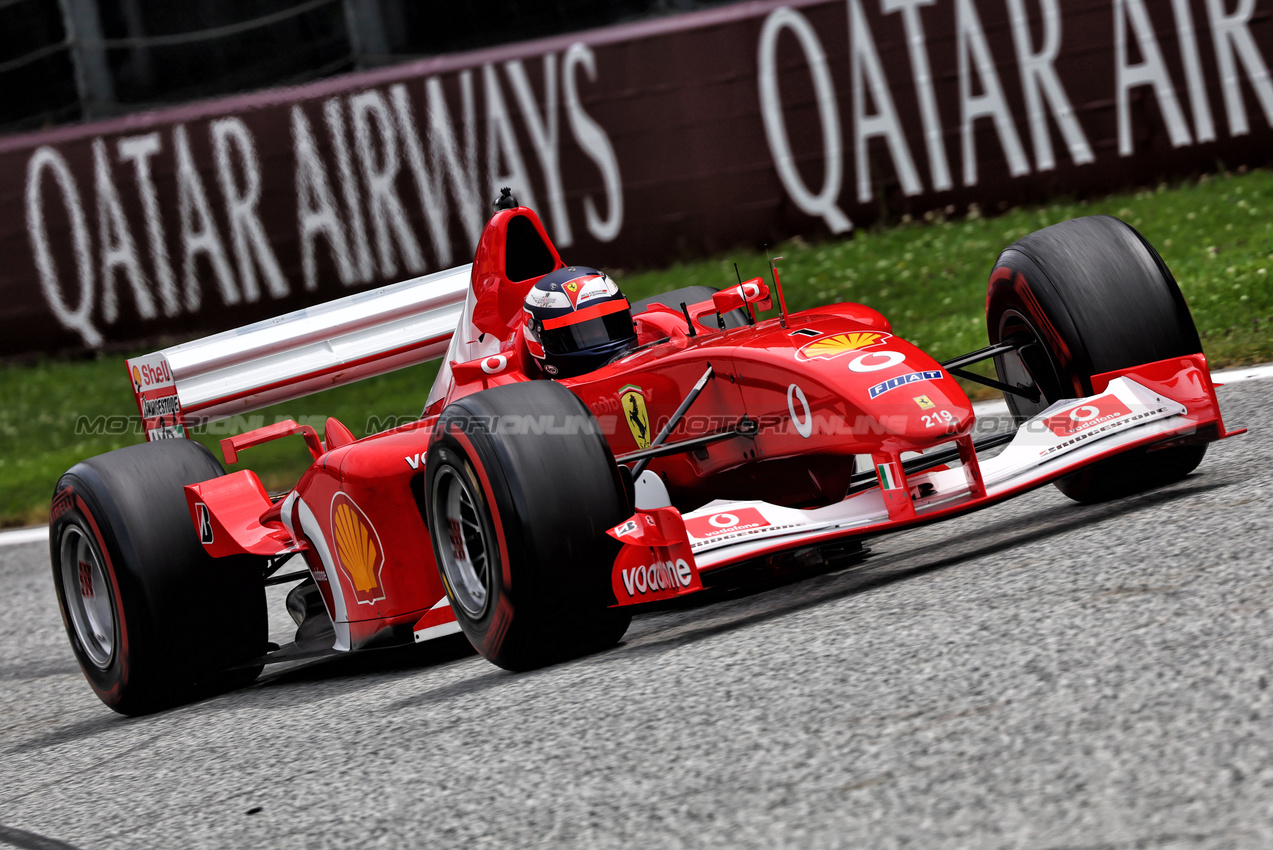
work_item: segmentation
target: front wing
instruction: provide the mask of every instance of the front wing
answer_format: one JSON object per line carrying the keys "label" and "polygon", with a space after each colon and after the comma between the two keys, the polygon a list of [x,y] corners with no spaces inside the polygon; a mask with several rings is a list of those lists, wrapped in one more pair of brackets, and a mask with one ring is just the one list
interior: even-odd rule
{"label": "front wing", "polygon": [[[716,501],[684,515],[671,508],[641,511],[608,533],[625,544],[613,568],[612,585],[620,606],[685,595],[701,588],[699,574],[779,552],[895,530],[975,510],[1042,485],[1104,459],[1136,449],[1213,441],[1246,431],[1226,431],[1204,355],[1199,354],[1160,361],[1093,377],[1093,396],[1059,402],[1019,426],[1011,442],[994,458],[978,460],[969,435],[954,440],[963,460],[956,468],[941,468],[907,476],[899,459],[876,458],[878,483],[835,504],[815,509],[788,508],[759,501]],[[656,536],[639,533],[657,527]]]}

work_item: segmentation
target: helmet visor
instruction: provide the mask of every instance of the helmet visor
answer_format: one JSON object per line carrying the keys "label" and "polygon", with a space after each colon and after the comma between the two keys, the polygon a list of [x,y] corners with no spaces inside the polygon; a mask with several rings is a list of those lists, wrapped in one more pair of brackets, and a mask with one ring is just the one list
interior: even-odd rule
{"label": "helmet visor", "polygon": [[634,335],[631,312],[627,309],[575,324],[551,329],[542,329],[539,333],[544,350],[550,354],[567,354],[609,344],[613,342],[630,338]]}

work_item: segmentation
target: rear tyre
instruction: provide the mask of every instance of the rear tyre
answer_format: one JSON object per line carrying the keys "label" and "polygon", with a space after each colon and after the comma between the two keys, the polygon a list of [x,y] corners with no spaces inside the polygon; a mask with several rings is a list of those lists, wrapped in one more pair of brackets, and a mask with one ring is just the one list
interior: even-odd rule
{"label": "rear tyre", "polygon": [[[1020,340],[1017,352],[994,358],[1000,381],[1038,387],[1042,398],[1036,403],[1010,393],[1005,400],[1018,421],[1032,417],[1059,400],[1092,395],[1092,375],[1177,356],[1201,353],[1200,339],[1179,287],[1156,251],[1135,229],[1113,216],[1090,216],[1056,224],[1020,239],[1002,252],[988,282],[987,325],[991,344],[1010,339]],[[1190,445],[1151,451],[1139,450],[1096,463],[1054,483],[1066,496],[1083,503],[1100,502],[1184,479],[1202,460],[1206,445]]]}
{"label": "rear tyre", "polygon": [[182,487],[224,474],[206,447],[189,440],[172,440],[127,447],[78,463],[62,476],[56,487],[50,521],[50,544],[55,588],[72,649],[90,685],[107,706],[125,715],[145,714],[208,694],[246,685],[259,674],[267,640],[267,620],[261,563],[252,557],[212,559],[197,539]]}
{"label": "rear tyre", "polygon": [[[630,622],[630,613],[614,605],[609,575],[620,545],[604,532],[632,514],[623,483],[608,444],[585,405],[571,392],[553,381],[517,383],[472,394],[446,407],[435,426],[426,462],[426,517],[438,566],[453,610],[466,636],[484,657],[507,670],[526,670],[604,649],[620,641]],[[553,428],[519,428],[520,423],[547,423]]]}

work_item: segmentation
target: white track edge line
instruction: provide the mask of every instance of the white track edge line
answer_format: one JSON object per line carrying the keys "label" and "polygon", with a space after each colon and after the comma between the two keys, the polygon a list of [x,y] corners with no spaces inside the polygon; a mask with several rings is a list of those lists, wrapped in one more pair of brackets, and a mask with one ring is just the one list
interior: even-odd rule
{"label": "white track edge line", "polygon": [[1220,384],[1236,383],[1253,380],[1261,380],[1273,378],[1273,363],[1255,366],[1241,367],[1212,372],[1212,378],[1215,383]]}
{"label": "white track edge line", "polygon": [[3,532],[0,532],[0,546],[14,545],[32,543],[42,540],[48,540],[48,525],[35,527],[26,528]]}

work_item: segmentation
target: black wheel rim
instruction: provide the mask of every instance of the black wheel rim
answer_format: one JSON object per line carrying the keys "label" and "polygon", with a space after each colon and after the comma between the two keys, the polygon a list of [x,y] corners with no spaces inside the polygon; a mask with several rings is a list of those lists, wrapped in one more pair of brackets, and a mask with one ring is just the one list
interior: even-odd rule
{"label": "black wheel rim", "polygon": [[1039,391],[1039,401],[1033,401],[1021,395],[1005,394],[1005,400],[1018,422],[1032,418],[1059,400],[1072,394],[1063,388],[1059,370],[1047,344],[1029,319],[1015,310],[1008,310],[1001,316],[999,324],[999,340],[1014,340],[1018,344],[1015,351],[995,356],[994,363],[1000,380],[1011,385],[1033,387]]}

